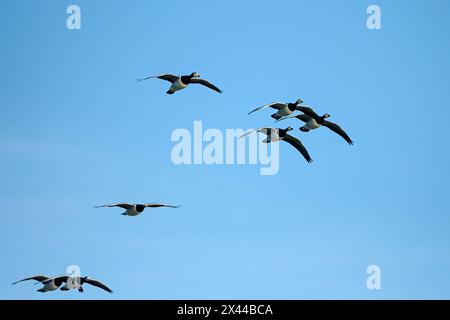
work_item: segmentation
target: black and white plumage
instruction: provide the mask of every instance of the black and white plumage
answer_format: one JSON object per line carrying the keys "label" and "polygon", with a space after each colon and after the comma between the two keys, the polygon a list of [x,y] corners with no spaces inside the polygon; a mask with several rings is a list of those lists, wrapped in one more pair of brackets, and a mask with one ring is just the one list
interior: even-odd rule
{"label": "black and white plumage", "polygon": [[[37,275],[30,277],[12,283],[13,285],[23,281],[34,280],[38,283],[42,283],[44,286],[36,291],[43,293],[56,290],[59,288],[63,291],[67,291],[72,289],[76,289],[80,292],[84,291],[82,286],[86,283],[100,288],[110,293],[114,292],[100,281],[92,279],[88,277],[79,277],[63,275],[61,276],[49,277],[41,275]],[[66,284],[63,286],[61,285]]]}
{"label": "black and white plumage", "polygon": [[263,127],[258,129],[249,131],[240,136],[239,139],[244,137],[255,132],[259,132],[267,135],[267,138],[262,141],[265,143],[270,143],[280,141],[285,141],[291,145],[299,151],[308,163],[310,163],[313,161],[308,152],[300,140],[286,133],[294,129],[292,127],[288,127],[285,129],[277,128]]}
{"label": "black and white plumage", "polygon": [[327,118],[331,116],[326,113],[324,115],[320,116],[309,107],[302,106],[298,109],[304,113],[304,114],[290,116],[284,117],[279,120],[282,120],[288,118],[296,118],[306,123],[304,126],[300,127],[300,130],[304,132],[308,132],[311,130],[316,129],[322,126],[326,127],[333,131],[342,137],[348,144],[353,145],[353,142],[344,130],[338,125],[332,122],[325,120]]}
{"label": "black and white plumage", "polygon": [[123,215],[132,216],[136,216],[143,212],[146,208],[157,208],[161,207],[174,208],[179,208],[180,206],[181,205],[174,206],[176,205],[171,205],[156,203],[135,204],[123,203],[116,203],[114,204],[110,204],[98,206],[97,206],[93,208],[112,207],[119,207],[124,209],[127,210],[121,214]]}
{"label": "black and white plumage", "polygon": [[51,278],[46,276],[40,275],[36,275],[11,283],[14,285],[21,282],[30,280],[34,280],[38,283],[42,283],[43,287],[37,290],[37,292],[43,292],[41,293],[57,290],[64,282],[63,280],[57,277],[55,277]]}
{"label": "black and white plumage", "polygon": [[302,99],[298,99],[296,102],[292,103],[278,102],[274,102],[257,108],[253,110],[248,113],[249,115],[255,112],[266,108],[270,108],[278,110],[277,112],[271,115],[271,117],[278,120],[279,119],[286,116],[291,115],[294,111],[298,110],[299,105],[304,102],[303,101]]}
{"label": "black and white plumage", "polygon": [[60,280],[61,281],[65,282],[65,284],[60,290],[64,291],[68,291],[72,289],[76,289],[80,292],[84,292],[83,285],[86,283],[91,285],[102,289],[110,293],[114,293],[111,289],[101,282],[97,280],[92,279],[88,276],[84,277],[64,276],[60,276],[62,277],[55,278]]}
{"label": "black and white plumage", "polygon": [[200,78],[200,76],[196,71],[188,75],[179,76],[171,74],[163,74],[155,76],[152,76],[137,80],[138,82],[149,79],[155,78],[171,82],[171,86],[166,93],[168,94],[172,94],[176,92],[186,88],[190,84],[200,84],[209,88],[219,93],[223,93],[220,89],[211,83],[207,80]]}

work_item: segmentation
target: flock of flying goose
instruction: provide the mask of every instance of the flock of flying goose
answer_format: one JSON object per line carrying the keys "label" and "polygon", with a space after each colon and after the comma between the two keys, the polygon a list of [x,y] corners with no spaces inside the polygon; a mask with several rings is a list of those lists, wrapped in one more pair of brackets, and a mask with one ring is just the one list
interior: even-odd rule
{"label": "flock of flying goose", "polygon": [[[271,108],[278,111],[270,116],[277,121],[276,122],[290,118],[295,118],[305,123],[299,130],[305,132],[324,126],[341,136],[348,144],[352,145],[354,143],[340,126],[324,119],[331,117],[326,113],[320,117],[311,107],[303,105],[303,100],[299,99],[293,103],[274,102],[255,109],[249,112],[249,114],[267,108]],[[41,292],[45,292],[54,291],[58,289],[65,291],[76,289],[80,292],[84,291],[82,286],[86,283],[112,293],[113,291],[104,284],[99,281],[86,277],[62,275],[62,276],[49,277],[41,275],[35,275],[12,283],[15,284],[33,279],[44,286],[36,291]],[[287,133],[294,129],[290,126],[284,129],[280,128],[264,127],[249,131],[240,136],[239,139],[255,132],[259,132],[268,136],[262,142],[269,143],[280,141],[284,141],[290,144],[299,151],[308,162],[313,162],[307,150],[299,139]],[[171,94],[186,88],[191,84],[200,84],[217,92],[222,93],[220,89],[207,80],[201,78],[197,71],[187,75],[178,76],[171,74],[163,74],[136,80],[139,81],[155,78],[167,81],[172,84],[166,93]],[[119,203],[109,204],[93,207],[96,208],[103,208],[118,207],[125,210],[121,215],[132,216],[136,216],[140,214],[147,208],[179,208],[179,205],[172,205],[156,203],[132,204],[131,203]],[[293,114],[297,111],[303,112],[300,114]]]}
{"label": "flock of flying goose", "polygon": [[[276,122],[290,118],[295,118],[305,123],[299,130],[303,132],[308,132],[323,126],[328,128],[342,137],[351,146],[353,142],[344,130],[338,125],[325,119],[331,116],[327,113],[320,116],[311,108],[302,104],[303,100],[299,99],[293,103],[275,102],[257,108],[249,112],[248,114],[267,108],[271,108],[278,111],[270,116],[276,120]],[[280,141],[284,141],[288,143],[298,150],[309,163],[313,161],[307,150],[299,139],[287,133],[288,132],[294,129],[290,126],[284,129],[278,128],[264,127],[247,132],[240,136],[239,139],[244,137],[254,132],[259,132],[267,135],[267,138],[263,140],[264,143],[268,143]],[[303,114],[294,114],[295,111],[299,111]]]}

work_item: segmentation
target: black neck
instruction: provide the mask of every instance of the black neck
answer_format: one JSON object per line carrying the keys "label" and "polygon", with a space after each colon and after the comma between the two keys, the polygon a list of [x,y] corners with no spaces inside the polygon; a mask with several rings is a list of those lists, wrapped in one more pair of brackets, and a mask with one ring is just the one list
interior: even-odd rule
{"label": "black neck", "polygon": [[288,103],[288,109],[291,111],[295,111],[297,106],[297,103]]}
{"label": "black neck", "polygon": [[320,124],[322,124],[325,120],[326,118],[324,114],[323,117],[322,115],[319,119],[319,121],[316,121]]}
{"label": "black neck", "polygon": [[136,210],[137,212],[141,212],[144,211],[145,207],[145,206],[141,204],[137,204],[136,206]]}
{"label": "black neck", "polygon": [[185,84],[189,84],[190,83],[192,78],[193,78],[193,75],[187,75],[185,76],[181,76],[181,82]]}

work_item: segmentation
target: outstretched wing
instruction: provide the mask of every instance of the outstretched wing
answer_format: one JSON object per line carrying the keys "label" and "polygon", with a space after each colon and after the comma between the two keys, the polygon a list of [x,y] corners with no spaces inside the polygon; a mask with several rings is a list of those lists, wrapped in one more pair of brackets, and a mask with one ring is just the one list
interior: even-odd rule
{"label": "outstretched wing", "polygon": [[332,122],[328,121],[324,121],[323,124],[323,126],[325,126],[339,135],[344,139],[347,140],[345,141],[351,145],[353,145],[353,142],[343,129],[338,125]]}
{"label": "outstretched wing", "polygon": [[100,288],[110,293],[113,293],[113,291],[105,285],[99,281],[91,279],[86,279],[85,282],[89,284]]}
{"label": "outstretched wing", "polygon": [[261,128],[250,130],[243,134],[238,138],[238,140],[251,134],[255,132],[260,132],[266,134],[266,135],[270,135],[272,128],[266,127],[261,127]]}
{"label": "outstretched wing", "polygon": [[309,154],[307,150],[303,145],[300,140],[288,134],[286,134],[283,140],[284,141],[288,142],[290,144],[294,147],[301,153],[308,163],[310,163],[313,161]]}
{"label": "outstretched wing", "polygon": [[133,207],[134,205],[126,203],[116,203],[114,204],[108,204],[104,205],[96,206],[93,208],[110,207],[120,207],[127,210]]}
{"label": "outstretched wing", "polygon": [[47,277],[42,275],[36,275],[31,277],[25,278],[23,279],[12,283],[13,285],[24,281],[33,280],[40,282],[42,282],[50,278]]}
{"label": "outstretched wing", "polygon": [[156,203],[147,203],[146,202],[145,207],[156,208],[162,207],[173,208],[178,208],[181,206],[179,205],[171,205]]}
{"label": "outstretched wing", "polygon": [[219,93],[222,93],[222,91],[217,87],[208,81],[204,79],[194,77],[191,79],[191,83],[194,83],[201,84]]}
{"label": "outstretched wing", "polygon": [[254,112],[270,107],[271,108],[279,110],[280,109],[286,106],[286,103],[280,102],[275,102],[259,107],[253,110],[248,113],[249,115]]}
{"label": "outstretched wing", "polygon": [[321,119],[321,117],[315,112],[314,112],[312,108],[305,106],[298,106],[296,109],[303,112],[305,114],[313,118],[317,121]]}
{"label": "outstretched wing", "polygon": [[149,79],[156,78],[168,81],[172,83],[176,81],[176,80],[180,77],[172,74],[162,74],[160,75],[155,76],[151,76],[141,79],[137,79],[137,82]]}
{"label": "outstretched wing", "polygon": [[300,114],[298,115],[292,115],[286,116],[281,118],[276,121],[274,122],[276,122],[290,118],[296,118],[304,122],[307,122],[313,118],[305,114]]}

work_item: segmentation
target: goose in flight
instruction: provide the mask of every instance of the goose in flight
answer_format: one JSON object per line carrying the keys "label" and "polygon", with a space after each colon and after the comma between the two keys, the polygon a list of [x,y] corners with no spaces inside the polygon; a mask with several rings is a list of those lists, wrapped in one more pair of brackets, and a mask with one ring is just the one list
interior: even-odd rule
{"label": "goose in flight", "polygon": [[309,107],[302,106],[297,108],[305,114],[287,116],[278,120],[283,120],[287,118],[296,118],[306,123],[299,129],[303,132],[308,132],[323,126],[327,127],[342,137],[348,144],[353,145],[353,142],[344,130],[338,125],[332,122],[325,120],[331,116],[327,113],[323,114],[325,115],[320,116]]}
{"label": "goose in flight", "polygon": [[186,88],[190,84],[200,84],[209,88],[219,93],[223,93],[220,89],[205,79],[201,79],[199,74],[196,71],[188,75],[179,76],[171,74],[162,74],[160,75],[147,77],[142,79],[138,79],[137,82],[149,79],[155,78],[164,80],[168,81],[172,84],[169,89],[166,93],[168,94],[172,94],[176,92]]}
{"label": "goose in flight", "polygon": [[41,292],[43,293],[56,290],[63,284],[64,280],[58,277],[52,278],[51,278],[41,275],[36,275],[11,283],[14,285],[21,282],[30,280],[34,280],[38,283],[42,283],[43,287],[37,290],[37,292]]}
{"label": "goose in flight", "polygon": [[[42,283],[44,286],[36,291],[43,293],[56,290],[59,288],[63,291],[67,291],[73,289],[78,289],[80,293],[84,291],[82,285],[86,283],[95,286],[112,293],[112,290],[102,283],[96,280],[92,279],[88,277],[76,277],[64,275],[65,276],[58,276],[50,278],[46,276],[40,275],[29,277],[12,283],[13,285],[23,281],[34,280],[38,283]],[[66,285],[62,286],[64,282]]]}
{"label": "goose in flight", "polygon": [[102,289],[110,293],[114,292],[104,284],[97,280],[91,279],[89,276],[83,277],[76,276],[78,277],[70,276],[63,276],[59,277],[56,277],[57,281],[62,281],[66,283],[63,287],[59,289],[63,291],[68,291],[72,289],[78,289],[79,292],[84,292],[84,290],[82,286],[86,283],[91,285]]}
{"label": "goose in flight", "polygon": [[263,143],[268,143],[280,141],[285,141],[291,145],[299,151],[308,163],[310,163],[313,161],[310,156],[306,148],[305,148],[300,140],[288,134],[289,131],[293,130],[293,128],[289,126],[286,129],[265,127],[254,130],[249,131],[240,136],[238,139],[240,139],[254,132],[259,132],[268,136],[263,141]]}
{"label": "goose in flight", "polygon": [[279,119],[286,116],[291,115],[294,111],[298,110],[299,105],[304,102],[303,101],[302,99],[298,99],[296,102],[292,103],[278,102],[274,102],[257,108],[253,110],[248,113],[249,115],[254,112],[267,108],[271,107],[270,108],[278,110],[277,112],[271,115],[271,117],[278,120]]}
{"label": "goose in flight", "polygon": [[125,209],[126,211],[122,213],[122,215],[131,216],[136,216],[143,212],[145,208],[149,207],[150,208],[157,208],[161,207],[174,208],[179,208],[180,206],[181,205],[176,206],[157,203],[134,204],[122,203],[116,203],[114,204],[110,204],[98,206],[97,206],[93,208],[112,207],[119,207]]}

